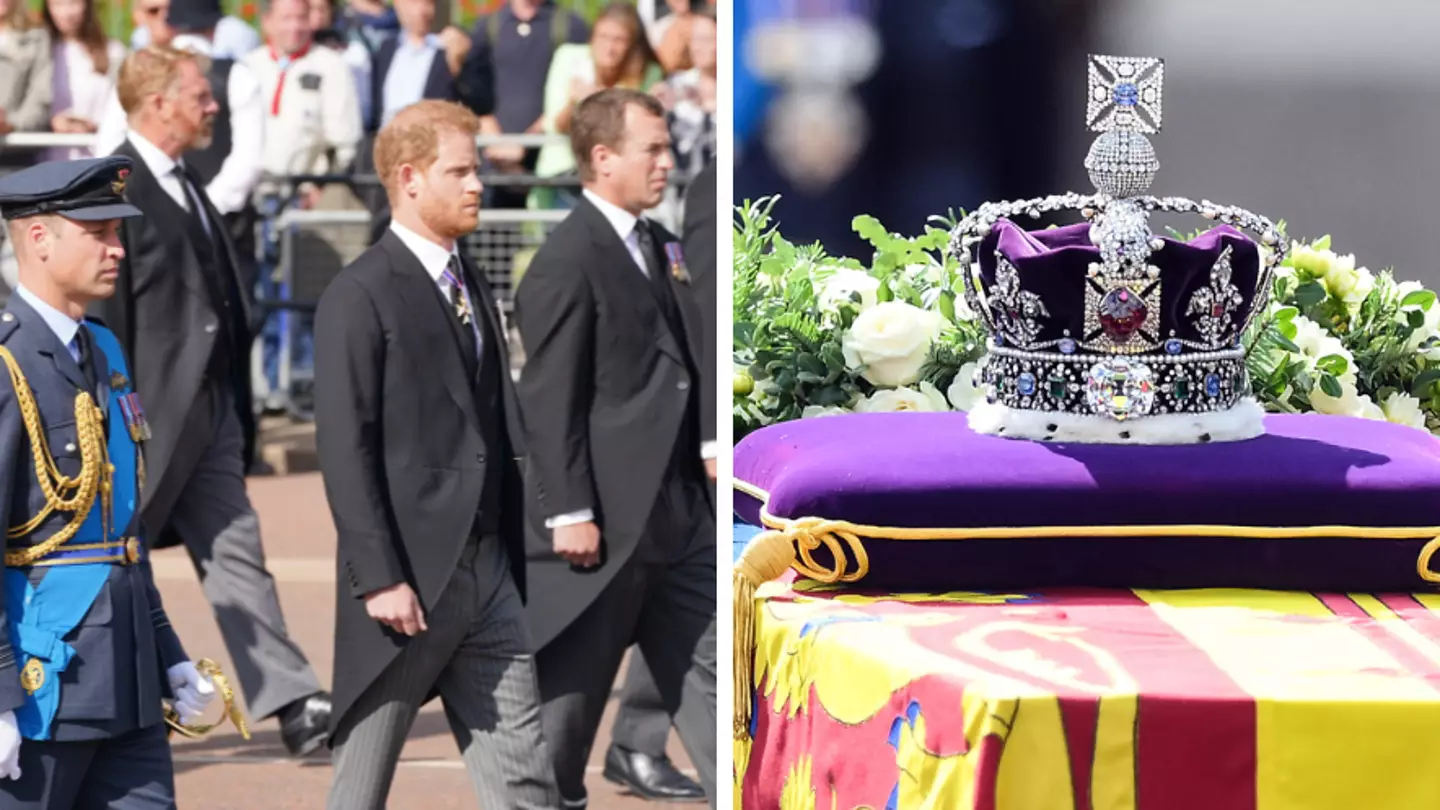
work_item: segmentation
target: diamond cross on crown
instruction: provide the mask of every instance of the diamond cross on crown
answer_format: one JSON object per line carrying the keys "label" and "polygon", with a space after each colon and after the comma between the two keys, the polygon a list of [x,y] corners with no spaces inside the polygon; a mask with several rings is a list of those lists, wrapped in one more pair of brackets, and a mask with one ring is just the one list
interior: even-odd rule
{"label": "diamond cross on crown", "polygon": [[1157,58],[1090,55],[1088,63],[1088,86],[1087,127],[1093,131],[1130,130],[1146,134],[1157,134],[1162,124],[1164,61]]}

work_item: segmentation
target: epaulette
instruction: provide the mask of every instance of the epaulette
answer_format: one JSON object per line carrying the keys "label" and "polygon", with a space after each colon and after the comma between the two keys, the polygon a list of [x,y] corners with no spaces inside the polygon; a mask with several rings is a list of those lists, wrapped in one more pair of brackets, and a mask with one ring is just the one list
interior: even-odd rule
{"label": "epaulette", "polygon": [[0,344],[5,343],[9,337],[13,335],[20,325],[19,319],[11,312],[4,312],[0,317]]}

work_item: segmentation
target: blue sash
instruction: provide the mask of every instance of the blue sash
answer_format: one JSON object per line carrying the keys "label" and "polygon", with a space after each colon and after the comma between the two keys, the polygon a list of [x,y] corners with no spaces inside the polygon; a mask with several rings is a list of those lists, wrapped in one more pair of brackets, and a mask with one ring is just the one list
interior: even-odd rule
{"label": "blue sash", "polygon": [[[109,563],[79,563],[51,566],[37,587],[28,582],[28,568],[7,568],[5,572],[7,617],[11,643],[16,649],[27,694],[25,702],[15,710],[22,738],[34,740],[50,740],[51,726],[60,701],[59,680],[76,651],[62,639],[84,619],[113,569]],[[87,322],[97,347],[106,357],[110,370],[127,378],[124,386],[112,386],[108,407],[109,437],[107,447],[110,461],[115,470],[112,481],[111,537],[103,537],[102,502],[98,497],[76,535],[50,556],[58,557],[97,553],[67,550],[67,546],[109,542],[120,543],[136,509],[138,495],[137,464],[139,449],[132,439],[121,398],[132,392],[121,344],[107,328]],[[30,693],[30,687],[38,680],[40,685]]]}

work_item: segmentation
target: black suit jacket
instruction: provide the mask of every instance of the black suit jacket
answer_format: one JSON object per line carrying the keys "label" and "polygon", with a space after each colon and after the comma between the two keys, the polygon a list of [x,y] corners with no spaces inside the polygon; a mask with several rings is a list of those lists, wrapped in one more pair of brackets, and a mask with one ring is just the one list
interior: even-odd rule
{"label": "black suit jacket", "polygon": [[[371,106],[372,120],[367,123],[367,130],[373,133],[378,131],[384,109],[384,94],[385,84],[401,39],[404,35],[403,31],[399,36],[387,39],[376,52],[372,74],[371,90],[372,102]],[[445,52],[442,48],[433,56],[421,98],[454,101],[461,101],[457,85],[449,69],[445,56]]]}
{"label": "black suit jacket", "polygon": [[515,581],[523,599],[526,591],[523,544],[523,481],[517,460],[523,450],[523,432],[509,370],[508,354],[493,299],[467,260],[468,283],[490,316],[484,340],[500,354],[505,422],[498,432],[509,437],[507,447],[486,447],[474,394],[443,297],[418,259],[392,231],[338,274],[321,298],[315,321],[315,401],[318,450],[327,496],[338,534],[337,622],[333,720],[337,722],[408,641],[367,616],[363,595],[400,582],[410,583],[427,611],[433,607],[451,577],[476,518],[488,465],[503,464],[501,528]]}
{"label": "black suit jacket", "polygon": [[[527,470],[535,490],[529,573],[533,592],[544,598],[531,600],[530,624],[535,643],[545,645],[586,607],[640,544],[658,492],[668,470],[685,419],[694,417],[691,388],[700,384],[692,360],[699,355],[701,323],[685,284],[675,278],[663,253],[665,243],[678,240],[653,223],[658,265],[665,273],[683,317],[683,335],[671,331],[654,290],[603,213],[583,196],[571,214],[559,224],[533,258],[515,294],[515,316],[526,352],[519,388],[527,434]],[[544,519],[588,508],[593,510],[605,545],[600,568],[579,574],[554,553]],[[698,441],[688,453],[696,480],[704,480]]]}
{"label": "black suit jacket", "polygon": [[[223,295],[202,260],[186,222],[188,215],[165,191],[128,139],[114,152],[133,159],[124,197],[145,215],[122,220],[121,239],[125,252],[115,295],[97,305],[97,312],[117,335],[130,358],[132,375],[154,435],[147,445],[147,484],[144,496],[144,519],[149,530],[161,534],[152,545],[173,545],[176,539],[163,533],[181,481],[166,478],[167,469],[179,443],[186,418],[200,390],[217,337],[231,325],[217,295]],[[245,466],[254,455],[255,430],[250,379],[251,295],[236,274],[244,333],[231,343],[231,380],[237,414],[245,431]],[[190,181],[202,202],[216,242],[228,257],[228,272],[238,273],[238,257],[223,220],[205,195],[204,185],[191,172]]]}
{"label": "black suit jacket", "polygon": [[712,160],[696,177],[686,191],[683,228],[683,249],[692,280],[689,287],[695,300],[695,308],[701,324],[699,342],[701,349],[697,362],[701,376],[700,416],[702,436],[707,441],[716,441],[718,412],[716,388],[718,377],[715,371],[718,360],[717,295],[717,269],[716,163]]}

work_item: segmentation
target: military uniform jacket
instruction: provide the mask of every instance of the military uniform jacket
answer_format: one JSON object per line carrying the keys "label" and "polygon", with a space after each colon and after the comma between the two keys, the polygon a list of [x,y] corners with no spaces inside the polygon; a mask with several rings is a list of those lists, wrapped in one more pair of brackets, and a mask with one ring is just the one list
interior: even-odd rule
{"label": "military uniform jacket", "polygon": [[[147,559],[137,564],[112,564],[92,604],[76,627],[61,638],[75,653],[59,676],[59,701],[50,730],[52,740],[62,741],[105,738],[163,722],[163,700],[170,697],[166,669],[188,659],[165,612]],[[50,326],[22,297],[15,295],[0,318],[0,342],[15,358],[33,395],[46,441],[59,473],[74,477],[80,470],[75,399],[87,386],[84,374]],[[0,500],[7,528],[22,525],[41,512],[48,500],[36,477],[36,464],[12,377],[0,371]],[[0,593],[0,711],[17,710],[28,698],[20,677],[28,658],[14,630],[18,617],[8,608],[15,594]],[[95,401],[105,403],[107,436],[128,436],[126,425],[112,416],[112,382],[121,382],[98,349],[93,360],[97,388]],[[6,551],[39,544],[69,523],[72,513],[56,510],[27,536],[4,539]],[[18,567],[36,588],[60,567]],[[126,537],[140,537],[138,503],[123,532],[111,531]],[[0,590],[10,590],[13,578],[0,578]],[[117,491],[139,492],[138,481]],[[92,334],[104,329],[92,321]],[[116,464],[117,469],[133,469],[133,465]]]}

